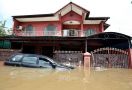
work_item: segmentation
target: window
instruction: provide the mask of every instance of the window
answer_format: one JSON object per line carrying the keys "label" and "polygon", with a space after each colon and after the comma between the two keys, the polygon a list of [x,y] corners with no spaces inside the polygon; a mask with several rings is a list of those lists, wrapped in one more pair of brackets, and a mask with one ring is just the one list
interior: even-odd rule
{"label": "window", "polygon": [[19,62],[23,56],[24,55],[17,55],[15,56],[10,60],[14,62]]}
{"label": "window", "polygon": [[39,58],[39,65],[43,67],[52,67],[50,63],[47,59],[43,58]]}
{"label": "window", "polygon": [[48,36],[52,36],[56,34],[56,30],[57,30],[56,26],[52,25],[48,25],[45,29],[44,31],[44,35]]}
{"label": "window", "polygon": [[31,56],[32,57],[26,56],[25,56],[22,61],[24,63],[36,64],[37,62],[37,57],[33,57]]}
{"label": "window", "polygon": [[92,29],[89,29],[85,31],[85,36],[88,36],[96,34],[96,31]]}
{"label": "window", "polygon": [[32,25],[28,25],[27,27],[26,25],[26,34],[31,35],[34,33],[33,26]]}
{"label": "window", "polygon": [[56,30],[56,26],[52,25],[48,25],[46,28],[47,31],[55,31]]}

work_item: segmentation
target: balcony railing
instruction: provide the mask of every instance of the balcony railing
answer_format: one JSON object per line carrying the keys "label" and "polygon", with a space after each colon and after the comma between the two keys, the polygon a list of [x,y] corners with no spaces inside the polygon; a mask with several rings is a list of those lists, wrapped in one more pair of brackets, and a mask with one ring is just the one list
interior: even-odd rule
{"label": "balcony railing", "polygon": [[15,31],[13,34],[17,36],[57,36],[70,37],[84,37],[92,35],[93,34],[89,34],[88,32],[81,30],[64,30],[60,31]]}
{"label": "balcony railing", "polygon": [[61,31],[43,31],[45,32],[41,31],[15,31],[14,35],[15,34],[17,36],[61,36]]}

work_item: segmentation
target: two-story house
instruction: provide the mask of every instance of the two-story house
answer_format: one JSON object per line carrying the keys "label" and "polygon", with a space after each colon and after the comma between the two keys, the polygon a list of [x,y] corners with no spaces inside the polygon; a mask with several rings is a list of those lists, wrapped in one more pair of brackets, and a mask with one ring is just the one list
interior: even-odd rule
{"label": "two-story house", "polygon": [[[87,10],[79,6],[74,3],[71,2],[56,12],[52,14],[43,14],[31,15],[27,15],[13,16],[14,23],[13,30],[15,36],[33,37],[38,37],[42,36],[50,38],[50,37],[52,38],[56,37],[59,39],[67,37],[66,40],[70,40],[70,38],[73,38],[78,37],[78,39],[81,39],[82,37],[86,37],[91,35],[100,33],[105,31],[109,26],[106,22],[109,18],[110,17],[89,17],[90,11]],[[72,43],[76,45],[82,44],[78,42],[76,42],[76,43],[68,41],[65,41],[61,43],[63,45],[58,45],[57,41],[54,41],[54,44],[53,44],[50,42],[43,40],[45,41],[41,41],[41,44],[40,44],[36,42],[32,44],[24,43],[23,46],[23,52],[31,53],[35,53],[36,51],[35,49],[39,47],[40,50],[42,50],[42,51],[38,51],[36,52],[42,54],[44,49],[45,50],[48,49],[50,54],[51,52],[52,54],[54,48],[56,48],[60,50],[65,50],[70,51],[68,50],[78,51],[82,51],[83,46],[80,45],[79,47],[77,46],[72,46],[71,42]],[[30,42],[32,42],[31,39]],[[65,46],[66,43],[66,48]],[[54,47],[52,46],[54,45]]]}
{"label": "two-story house", "polygon": [[[92,63],[95,65],[96,64],[101,64],[104,66],[109,66],[114,67],[118,66],[123,67],[132,67],[132,65],[129,66],[130,62],[132,62],[132,57],[131,55],[132,51],[129,40],[129,36],[124,35],[122,34],[111,32],[104,32],[109,26],[110,25],[105,22],[110,18],[108,17],[91,17],[90,15],[90,11],[87,10],[74,3],[70,2],[62,8],[56,12],[51,14],[45,14],[27,15],[13,16],[14,23],[13,28],[13,35],[15,36],[8,39],[11,41],[11,48],[14,49],[19,49],[24,53],[35,53],[44,55],[58,59],[60,62],[64,62],[68,61],[75,62],[83,61],[83,53],[87,52],[91,52],[94,60]],[[119,58],[123,64],[123,66],[119,65],[115,65],[120,63],[118,63],[108,64],[107,61],[108,63],[111,57],[114,62],[118,62]],[[117,55],[114,54],[119,54]],[[103,64],[101,63],[104,62]]]}

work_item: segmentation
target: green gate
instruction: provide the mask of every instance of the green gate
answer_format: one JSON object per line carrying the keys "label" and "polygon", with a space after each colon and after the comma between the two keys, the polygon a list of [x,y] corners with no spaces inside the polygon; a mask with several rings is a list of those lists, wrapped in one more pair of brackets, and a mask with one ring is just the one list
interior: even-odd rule
{"label": "green gate", "polygon": [[10,49],[11,47],[11,42],[7,40],[3,40],[5,41],[0,41],[0,48],[3,49]]}

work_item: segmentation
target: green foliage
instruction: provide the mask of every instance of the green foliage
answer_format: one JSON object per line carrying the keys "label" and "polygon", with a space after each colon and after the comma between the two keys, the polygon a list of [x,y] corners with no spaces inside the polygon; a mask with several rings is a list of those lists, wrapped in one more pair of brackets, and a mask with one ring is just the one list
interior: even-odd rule
{"label": "green foliage", "polygon": [[6,34],[5,30],[5,26],[6,20],[2,21],[4,22],[0,21],[0,36],[5,36]]}
{"label": "green foliage", "polygon": [[9,28],[5,27],[6,21],[5,19],[4,21],[0,21],[0,36],[4,36],[9,35],[11,34],[12,28]]}

